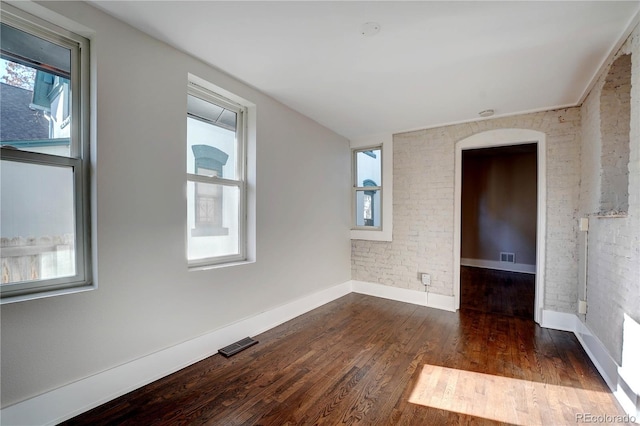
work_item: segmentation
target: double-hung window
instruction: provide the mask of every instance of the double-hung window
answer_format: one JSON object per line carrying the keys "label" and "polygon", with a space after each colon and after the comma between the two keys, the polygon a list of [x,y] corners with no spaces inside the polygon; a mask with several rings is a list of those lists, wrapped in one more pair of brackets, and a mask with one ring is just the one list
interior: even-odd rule
{"label": "double-hung window", "polygon": [[1,294],[3,303],[91,288],[89,188],[88,87],[89,43],[86,39],[2,3],[0,79],[0,105],[1,255]]}
{"label": "double-hung window", "polygon": [[212,91],[190,81],[188,86],[187,107],[187,162],[186,167],[187,187],[187,257],[189,266],[198,267],[246,260],[246,115],[246,110],[243,106],[221,96]]}
{"label": "double-hung window", "polygon": [[393,217],[393,136],[389,134],[371,135],[351,141],[352,157],[352,202],[351,239],[356,240],[385,241],[392,241]]}
{"label": "double-hung window", "polygon": [[353,150],[353,178],[354,178],[352,199],[354,204],[353,229],[380,229],[382,225],[382,147],[378,146],[370,148],[359,149]]}

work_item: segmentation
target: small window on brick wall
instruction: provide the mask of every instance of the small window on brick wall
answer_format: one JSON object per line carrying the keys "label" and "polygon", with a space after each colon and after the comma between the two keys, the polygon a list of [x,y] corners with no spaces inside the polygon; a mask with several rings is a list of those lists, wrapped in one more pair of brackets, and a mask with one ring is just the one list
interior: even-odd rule
{"label": "small window on brick wall", "polygon": [[353,229],[359,228],[380,229],[381,225],[381,202],[383,188],[381,183],[382,171],[382,147],[359,149],[353,151],[354,163],[354,170],[353,197],[354,206]]}
{"label": "small window on brick wall", "polygon": [[626,214],[628,208],[629,159],[630,143],[630,124],[631,54],[621,56],[614,61],[606,78],[602,91],[600,101],[601,131],[602,148],[601,155],[601,180],[600,213],[606,215]]}

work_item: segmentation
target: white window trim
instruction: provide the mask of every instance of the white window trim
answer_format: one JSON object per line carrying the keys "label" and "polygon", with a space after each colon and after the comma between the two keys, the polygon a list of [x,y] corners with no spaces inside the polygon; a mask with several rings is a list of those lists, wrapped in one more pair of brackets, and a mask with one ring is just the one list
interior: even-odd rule
{"label": "white window trim", "polygon": [[[381,226],[373,226],[357,225],[357,221],[356,214],[361,213],[357,211],[357,196],[358,192],[367,191],[379,191],[381,204],[384,202],[384,192],[382,182],[378,183],[380,185],[367,187],[363,186],[357,186],[358,182],[357,176],[358,168],[357,154],[366,152],[380,150],[382,159],[383,159],[385,155],[382,155],[382,145],[374,145],[355,148],[352,148],[352,195],[351,199],[352,205],[352,230],[376,231],[380,231],[382,227],[382,222],[384,218],[383,208],[380,206]],[[384,172],[384,167],[381,162],[381,178]]]}
{"label": "white window trim", "polygon": [[[361,150],[368,147],[382,147],[382,182],[380,186],[382,188],[381,199],[381,210],[382,222],[381,226],[373,229],[363,229],[363,227],[356,227],[352,225],[351,234],[351,239],[360,240],[383,241],[392,241],[393,213],[393,137],[390,133],[389,134],[375,135],[351,141],[350,145],[353,158],[353,150]],[[350,193],[352,210],[351,213],[352,222],[355,215],[355,193],[353,189]],[[352,178],[351,186],[353,187],[355,180]],[[352,159],[352,169],[356,167]]]}
{"label": "white window trim", "polygon": [[212,267],[227,266],[244,263],[248,260],[247,215],[247,160],[248,110],[247,106],[236,102],[223,96],[214,88],[205,87],[199,80],[189,77],[187,93],[237,113],[237,128],[236,132],[238,140],[237,145],[237,161],[238,179],[231,179],[214,176],[204,176],[186,172],[186,182],[198,182],[237,187],[240,192],[239,198],[238,215],[239,230],[238,237],[239,253],[234,255],[218,256],[192,260],[188,260],[188,234],[190,230],[185,225],[185,254],[189,269],[197,270],[208,269]]}
{"label": "white window trim", "polygon": [[25,151],[2,150],[2,159],[38,165],[45,165],[61,167],[69,167],[73,169],[76,225],[75,231],[76,263],[76,272],[75,276],[43,280],[22,282],[3,286],[0,303],[4,304],[90,290],[95,289],[92,273],[90,191],[90,139],[89,121],[90,89],[89,85],[90,75],[89,65],[90,61],[89,40],[82,36],[3,2],[0,2],[0,8],[3,23],[10,25],[51,42],[71,49],[71,67],[72,109],[71,113],[72,121],[70,157],[62,157]]}

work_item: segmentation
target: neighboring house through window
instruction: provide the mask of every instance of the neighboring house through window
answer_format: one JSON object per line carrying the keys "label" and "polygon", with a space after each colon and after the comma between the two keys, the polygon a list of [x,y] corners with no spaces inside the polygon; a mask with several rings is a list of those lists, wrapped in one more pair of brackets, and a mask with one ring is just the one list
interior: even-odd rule
{"label": "neighboring house through window", "polygon": [[200,85],[190,82],[188,88],[187,109],[187,257],[189,265],[198,267],[246,260],[246,165],[245,156],[246,146],[245,137],[246,108]]}
{"label": "neighboring house through window", "polygon": [[[228,228],[224,228],[222,224],[223,206],[222,188],[206,184],[195,182],[195,226],[192,230],[192,236],[205,236],[228,235]],[[217,148],[207,145],[193,145],[192,150],[194,155],[195,163],[194,171],[197,176],[201,174],[213,177],[221,177],[223,174],[222,168],[226,165],[229,155]]]}
{"label": "neighboring house through window", "polygon": [[91,288],[91,274],[89,228],[89,149],[87,120],[88,74],[88,40],[42,21],[2,3],[0,82],[1,210],[1,291],[3,303]]}
{"label": "neighboring house through window", "polygon": [[373,148],[359,149],[353,151],[354,163],[354,183],[353,187],[355,208],[354,209],[354,228],[374,229],[381,227],[381,208],[382,186],[375,182],[382,182],[382,152],[381,147],[375,147]]}
{"label": "neighboring house through window", "polygon": [[[377,191],[373,190],[368,191],[364,191],[364,210],[363,214],[365,226],[375,226],[375,219],[377,219],[375,213],[375,203],[374,198],[376,195]],[[364,187],[377,187],[377,184],[373,180],[369,179],[365,179],[363,183],[364,183]]]}
{"label": "neighboring house through window", "polygon": [[357,240],[392,241],[393,205],[393,138],[391,134],[371,135],[351,141],[352,157],[352,215],[351,238]]}

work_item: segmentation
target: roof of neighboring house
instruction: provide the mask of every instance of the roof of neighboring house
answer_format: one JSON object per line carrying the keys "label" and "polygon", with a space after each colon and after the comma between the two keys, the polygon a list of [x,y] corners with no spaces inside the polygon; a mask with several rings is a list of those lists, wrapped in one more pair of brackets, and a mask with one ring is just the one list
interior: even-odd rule
{"label": "roof of neighboring house", "polygon": [[44,115],[43,111],[31,109],[30,106],[32,100],[33,92],[29,90],[9,85],[4,83],[0,83],[0,141],[36,140],[49,138],[49,124]]}

